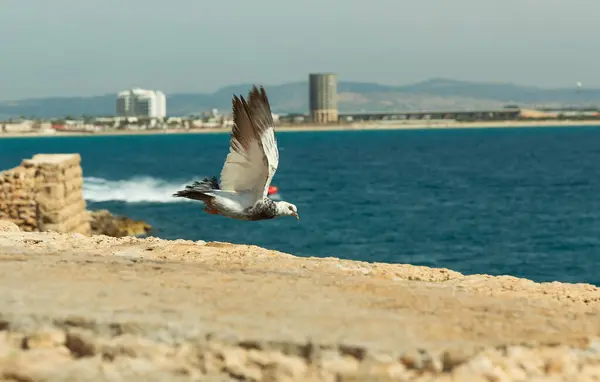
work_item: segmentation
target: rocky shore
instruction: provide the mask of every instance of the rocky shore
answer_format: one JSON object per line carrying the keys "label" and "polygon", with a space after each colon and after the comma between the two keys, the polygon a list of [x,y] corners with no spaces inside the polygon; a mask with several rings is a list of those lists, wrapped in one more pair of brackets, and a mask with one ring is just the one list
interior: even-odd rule
{"label": "rocky shore", "polygon": [[88,211],[83,196],[83,171],[81,165],[81,156],[77,154],[38,154],[29,159],[24,159],[19,166],[0,172],[0,219],[14,222],[24,231],[42,231],[75,232],[87,235],[101,234],[116,237],[145,235],[153,228],[147,223],[120,216],[115,216],[106,210]]}
{"label": "rocky shore", "polygon": [[114,237],[135,236],[143,236],[151,232],[152,226],[144,221],[136,220],[127,217],[114,215],[107,210],[98,210],[89,212],[91,231],[92,235],[105,235]]}
{"label": "rocky shore", "polygon": [[22,232],[10,222],[0,223],[0,381],[234,381],[588,381],[600,379],[600,289],[587,284],[541,283],[507,276],[465,275],[445,269],[348,261],[332,258],[302,258],[253,246],[149,238],[89,236],[76,233]]}

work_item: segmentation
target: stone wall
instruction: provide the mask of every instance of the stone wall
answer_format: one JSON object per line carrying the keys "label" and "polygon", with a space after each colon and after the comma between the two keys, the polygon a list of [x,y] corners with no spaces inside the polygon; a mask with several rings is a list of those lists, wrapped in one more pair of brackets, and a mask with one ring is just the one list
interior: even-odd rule
{"label": "stone wall", "polygon": [[24,160],[20,166],[0,173],[0,219],[9,220],[15,223],[24,231],[40,231],[77,232],[88,236],[91,232],[89,218],[82,192],[83,180],[81,164],[81,158],[79,154],[37,154],[33,158]]}

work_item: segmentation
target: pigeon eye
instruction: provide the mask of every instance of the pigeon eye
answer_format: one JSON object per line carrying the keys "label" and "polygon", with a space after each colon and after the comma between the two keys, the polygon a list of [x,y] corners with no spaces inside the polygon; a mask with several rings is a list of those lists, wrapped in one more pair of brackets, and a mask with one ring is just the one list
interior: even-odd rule
{"label": "pigeon eye", "polygon": [[290,206],[291,207],[288,207],[290,211],[294,209]]}

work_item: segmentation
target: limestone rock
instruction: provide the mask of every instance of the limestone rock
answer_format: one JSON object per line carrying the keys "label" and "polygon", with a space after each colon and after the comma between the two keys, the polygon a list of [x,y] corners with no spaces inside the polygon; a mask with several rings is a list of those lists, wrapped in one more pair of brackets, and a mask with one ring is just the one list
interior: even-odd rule
{"label": "limestone rock", "polygon": [[20,230],[18,226],[12,222],[4,220],[0,220],[0,232],[19,232]]}
{"label": "limestone rock", "polygon": [[31,159],[23,160],[20,166],[0,173],[0,219],[10,220],[19,226],[22,231],[46,231],[90,233],[89,219],[87,214],[85,201],[82,194],[83,177],[80,163],[81,159],[80,154],[37,154]]}
{"label": "limestone rock", "polygon": [[[39,231],[44,232],[79,233],[85,235],[92,234],[91,222],[94,226],[93,233],[119,237],[145,235],[152,227],[146,223],[123,217],[112,216],[108,211],[96,212],[91,217],[86,208],[86,203],[83,197],[83,172],[80,164],[81,160],[80,154],[37,154],[33,158],[23,160],[20,166],[0,173],[0,220],[7,220],[17,225],[21,231],[30,232]],[[0,231],[10,229],[3,226]]]}
{"label": "limestone rock", "polygon": [[0,381],[275,381],[600,381],[600,288],[588,284],[540,283],[509,276],[470,275],[420,266],[360,262],[330,258],[302,258],[249,245],[149,238],[94,236],[75,234],[23,232],[0,237]]}
{"label": "limestone rock", "polygon": [[103,235],[115,237],[132,236],[139,236],[148,234],[152,228],[152,226],[142,221],[131,219],[127,217],[113,215],[107,210],[98,210],[90,213],[90,221],[92,234],[97,235]]}

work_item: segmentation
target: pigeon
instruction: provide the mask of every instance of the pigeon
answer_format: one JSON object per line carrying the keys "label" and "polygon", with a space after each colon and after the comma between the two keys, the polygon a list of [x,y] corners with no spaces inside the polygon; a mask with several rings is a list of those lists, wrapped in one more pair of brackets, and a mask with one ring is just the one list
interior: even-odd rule
{"label": "pigeon", "polygon": [[274,201],[267,196],[269,187],[278,167],[279,153],[274,132],[274,123],[267,94],[262,86],[258,89],[255,84],[249,93],[247,102],[243,96],[233,96],[232,104],[233,114],[233,124],[230,140],[230,148],[220,175],[221,179],[220,185],[216,176],[197,181],[172,195],[174,196],[203,201],[206,213],[247,221],[256,221],[276,218],[283,216],[293,216],[299,219],[297,207],[285,201]]}

